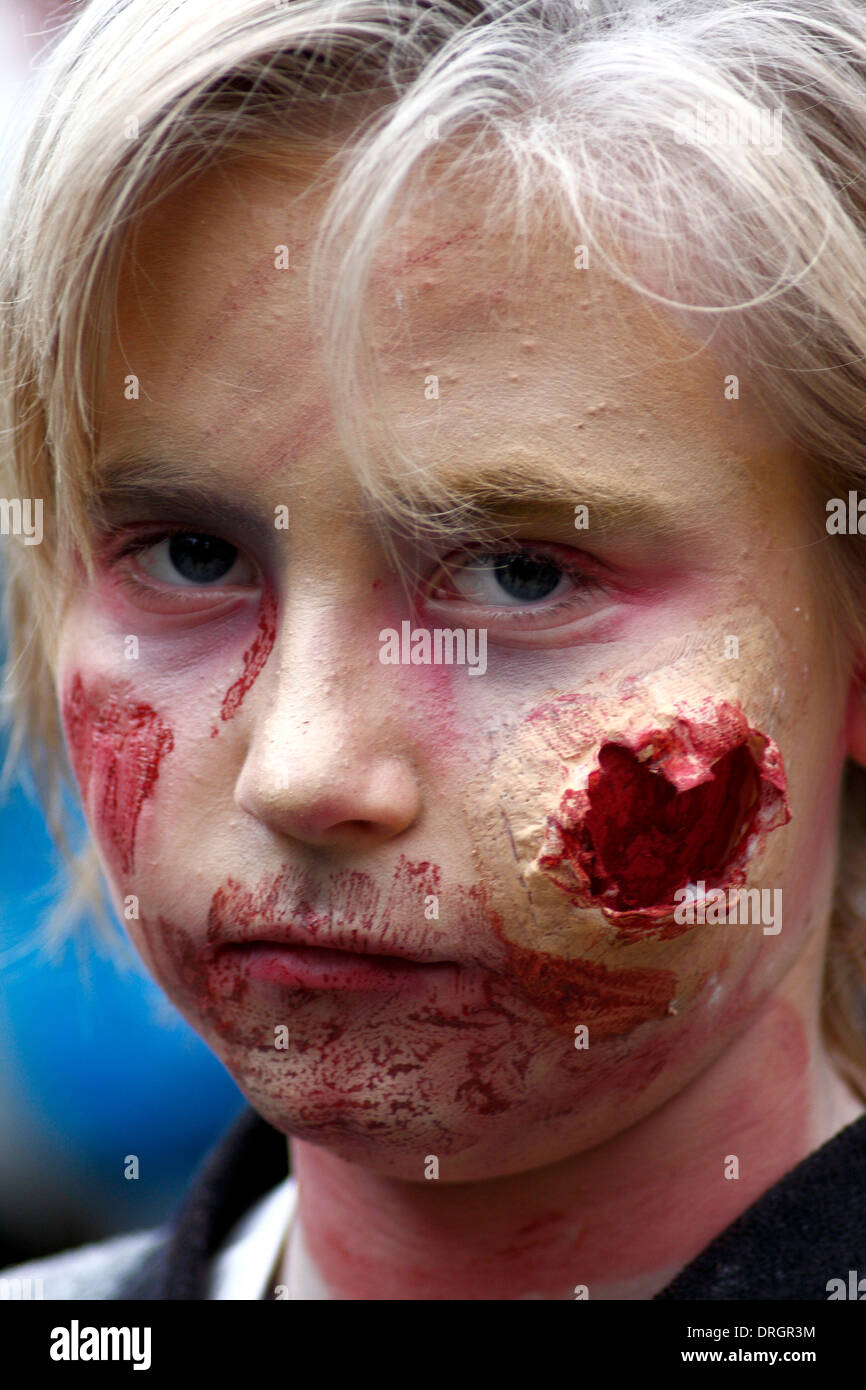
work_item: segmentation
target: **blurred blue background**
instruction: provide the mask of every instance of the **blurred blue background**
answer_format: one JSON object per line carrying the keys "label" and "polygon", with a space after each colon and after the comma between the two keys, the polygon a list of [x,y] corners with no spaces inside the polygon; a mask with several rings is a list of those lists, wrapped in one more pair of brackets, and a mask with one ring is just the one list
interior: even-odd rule
{"label": "blurred blue background", "polygon": [[[162,1220],[173,1211],[194,1167],[244,1102],[232,1079],[156,987],[123,942],[116,958],[93,946],[89,930],[50,960],[31,949],[9,962],[18,947],[32,940],[40,909],[51,902],[50,881],[59,865],[37,809],[18,791],[0,808],[0,950],[3,962],[3,989],[0,1005],[0,1259],[3,1263]],[[124,1177],[126,1155],[139,1156],[139,1179]]]}
{"label": "blurred blue background", "polygon": [[[128,946],[117,956],[94,949],[92,933],[84,932],[55,959],[46,959],[32,948],[39,920],[54,895],[59,862],[36,806],[18,789],[0,803],[0,961],[3,987],[0,996],[0,1266],[121,1231],[158,1223],[173,1212],[194,1168],[244,1103],[229,1075],[147,977]],[[0,0],[0,197],[4,192],[29,87],[30,64],[66,7],[58,2]],[[125,1157],[138,1155],[139,1179],[124,1177]],[[0,763],[6,750],[0,738]]]}

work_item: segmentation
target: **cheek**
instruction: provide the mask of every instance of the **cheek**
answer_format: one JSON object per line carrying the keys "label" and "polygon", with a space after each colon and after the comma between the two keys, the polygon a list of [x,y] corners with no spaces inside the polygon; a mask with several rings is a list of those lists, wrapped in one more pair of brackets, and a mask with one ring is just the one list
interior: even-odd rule
{"label": "cheek", "polygon": [[125,682],[85,684],[80,673],[74,675],[62,700],[61,712],[71,760],[96,838],[115,871],[128,875],[135,870],[136,839],[142,810],[154,795],[163,761],[175,746],[172,728],[149,703],[137,698]]}
{"label": "cheek", "polygon": [[734,698],[659,705],[656,689],[629,685],[620,696],[563,695],[531,711],[469,791],[466,803],[485,900],[518,980],[556,1027],[585,1021],[596,1038],[626,1034],[645,1021],[679,1012],[731,959],[745,969],[763,941],[761,924],[712,926],[694,909],[724,890],[733,903],[740,887],[781,869],[778,853],[767,859],[767,840],[790,820],[785,770],[775,741],[752,724]]}
{"label": "cheek", "polygon": [[[71,674],[61,699],[61,716],[71,761],[92,829],[112,871],[128,876],[136,871],[136,843],[143,814],[156,811],[155,797],[163,809],[173,792],[178,792],[193,749],[197,766],[203,757],[215,771],[218,763],[213,751],[201,746],[208,734],[216,738],[225,723],[233,719],[268,660],[276,635],[276,597],[270,588],[264,590],[253,635],[239,652],[214,651],[206,639],[191,632],[184,648],[188,659],[191,646],[201,659],[177,669],[177,653],[173,647],[171,706],[183,711],[183,760],[178,764],[178,728],[165,712],[165,701],[152,698],[151,689],[164,687],[166,672],[158,657],[150,654],[147,679],[138,686],[95,663]],[[189,788],[185,778],[183,798],[173,797],[173,813],[183,816]],[[216,686],[211,679],[214,661],[226,669]],[[207,684],[202,683],[204,661],[209,668]]]}
{"label": "cheek", "polygon": [[505,948],[509,971],[524,998],[542,1015],[553,1030],[568,1037],[578,1037],[577,1028],[584,1027],[586,1040],[604,1040],[626,1034],[644,1023],[676,1012],[677,976],[671,969],[613,967],[601,962],[577,958],[567,958],[518,945],[508,939],[501,922],[490,914]]}

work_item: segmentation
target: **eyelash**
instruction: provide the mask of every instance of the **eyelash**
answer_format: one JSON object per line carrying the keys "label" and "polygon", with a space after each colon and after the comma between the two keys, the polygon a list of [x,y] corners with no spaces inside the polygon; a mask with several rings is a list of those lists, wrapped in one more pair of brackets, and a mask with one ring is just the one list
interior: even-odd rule
{"label": "eyelash", "polygon": [[126,528],[120,528],[109,533],[103,540],[100,546],[101,554],[111,563],[115,563],[133,554],[137,554],[164,540],[183,534],[212,534],[201,531],[193,531],[187,527],[166,525],[150,533],[139,532],[129,537]]}
{"label": "eyelash", "polygon": [[[172,586],[162,586],[150,576],[140,578],[123,565],[122,561],[136,556],[175,536],[192,535],[217,537],[218,533],[181,525],[173,526],[165,524],[158,529],[148,533],[139,532],[129,537],[126,528],[118,528],[104,537],[98,547],[101,559],[112,570],[116,582],[127,592],[134,596],[148,590],[158,590],[162,597],[172,595],[180,600],[184,596],[196,591],[196,585],[177,585],[173,592]],[[204,590],[220,586],[203,584],[199,587]],[[236,546],[239,555],[246,554],[240,546]]]}
{"label": "eyelash", "polygon": [[[577,560],[569,549],[553,543],[535,543],[516,540],[482,548],[469,548],[454,553],[459,560],[468,561],[484,559],[494,562],[499,558],[520,556],[522,558],[552,565],[575,582],[576,591],[562,598],[548,602],[542,609],[543,599],[537,604],[518,605],[503,609],[497,618],[525,619],[527,612],[542,611],[546,617],[573,609],[575,601],[588,600],[605,590],[601,577],[588,571],[598,566],[585,557]],[[451,573],[460,568],[457,563],[448,567]],[[471,605],[473,600],[457,595],[465,603]]]}
{"label": "eyelash", "polygon": [[[495,564],[497,560],[515,556],[553,566],[574,583],[574,591],[556,599],[501,606],[495,613],[495,622],[506,625],[531,622],[534,614],[542,622],[570,615],[606,591],[602,576],[590,572],[599,565],[583,554],[578,559],[569,547],[548,543],[504,540],[493,544],[471,546],[451,552],[438,572],[447,584],[462,564],[487,560]],[[148,577],[139,577],[124,566],[123,562],[177,535],[214,535],[185,526],[164,525],[152,532],[129,535],[126,528],[119,528],[106,537],[100,547],[101,555],[114,573],[116,582],[133,598],[147,591],[158,591],[162,599],[176,600],[180,604],[197,588],[193,585],[164,586]],[[491,611],[490,606],[455,592],[449,601],[477,611]],[[427,601],[435,602],[437,589],[441,591],[443,584],[434,582]],[[219,584],[202,584],[200,590],[219,589]],[[238,546],[239,556],[246,553]]]}

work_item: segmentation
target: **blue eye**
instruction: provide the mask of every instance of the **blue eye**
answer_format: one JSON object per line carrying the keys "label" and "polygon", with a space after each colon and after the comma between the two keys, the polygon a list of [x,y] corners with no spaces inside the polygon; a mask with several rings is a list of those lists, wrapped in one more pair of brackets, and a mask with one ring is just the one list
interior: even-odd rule
{"label": "blue eye", "polygon": [[519,549],[478,552],[464,557],[463,562],[449,568],[448,578],[455,595],[469,602],[506,608],[529,607],[552,599],[559,600],[586,584],[579,575],[570,573],[567,565],[554,555],[524,547]]}
{"label": "blue eye", "polygon": [[182,577],[195,584],[205,584],[225,578],[235,565],[239,552],[235,546],[215,536],[189,533],[176,534],[169,540],[168,553],[171,564]]}
{"label": "blue eye", "polygon": [[118,552],[116,559],[134,562],[132,576],[133,582],[140,582],[142,573],[149,580],[175,590],[222,585],[243,586],[256,582],[257,574],[256,567],[238,547],[224,538],[209,533],[178,530],[168,534],[135,537]]}
{"label": "blue eye", "polygon": [[509,597],[520,602],[533,602],[550,597],[560,587],[563,576],[562,569],[554,563],[520,552],[498,556],[492,569],[496,582]]}

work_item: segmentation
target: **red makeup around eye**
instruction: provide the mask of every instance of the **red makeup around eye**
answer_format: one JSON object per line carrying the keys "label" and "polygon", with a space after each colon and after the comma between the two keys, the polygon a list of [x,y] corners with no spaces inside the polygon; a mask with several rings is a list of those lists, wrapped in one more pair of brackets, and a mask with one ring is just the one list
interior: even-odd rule
{"label": "red makeup around eye", "polygon": [[132,697],[121,683],[98,692],[86,690],[80,674],[76,674],[63,700],[62,713],[71,759],[82,793],[101,832],[103,840],[112,849],[124,874],[134,870],[137,826],[144,802],[153,794],[162,759],[175,745],[171,729],[150,705]]}

